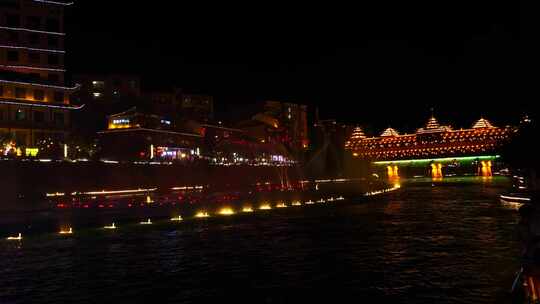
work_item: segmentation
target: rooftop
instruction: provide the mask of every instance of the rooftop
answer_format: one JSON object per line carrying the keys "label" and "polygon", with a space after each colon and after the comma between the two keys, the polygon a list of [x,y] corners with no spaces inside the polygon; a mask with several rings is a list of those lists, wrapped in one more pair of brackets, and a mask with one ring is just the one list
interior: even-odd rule
{"label": "rooftop", "polygon": [[394,129],[390,127],[385,130],[384,131],[380,136],[382,137],[395,136],[399,136],[399,133]]}
{"label": "rooftop", "polygon": [[481,118],[477,121],[476,121],[472,128],[474,129],[481,128],[492,128],[494,127],[487,119]]}

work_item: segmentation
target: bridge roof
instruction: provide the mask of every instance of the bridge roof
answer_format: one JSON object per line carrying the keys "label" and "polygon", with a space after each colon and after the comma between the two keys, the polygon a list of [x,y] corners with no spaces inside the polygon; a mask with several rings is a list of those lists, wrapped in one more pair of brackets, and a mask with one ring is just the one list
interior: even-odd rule
{"label": "bridge roof", "polygon": [[390,127],[385,130],[384,131],[380,136],[382,137],[395,136],[399,136],[399,133],[394,129]]}
{"label": "bridge roof", "polygon": [[475,123],[472,127],[473,129],[482,128],[492,128],[494,127],[487,119],[481,118],[479,120],[475,122]]}

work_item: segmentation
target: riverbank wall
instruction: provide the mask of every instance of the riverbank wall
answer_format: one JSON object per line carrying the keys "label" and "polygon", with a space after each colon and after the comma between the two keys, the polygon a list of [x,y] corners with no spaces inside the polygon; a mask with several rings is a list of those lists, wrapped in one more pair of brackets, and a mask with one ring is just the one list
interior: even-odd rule
{"label": "riverbank wall", "polygon": [[0,210],[25,208],[24,204],[28,204],[43,198],[45,194],[57,192],[70,193],[76,191],[92,191],[149,188],[158,187],[164,189],[174,187],[200,185],[211,188],[217,191],[236,189],[260,183],[280,184],[298,182],[302,177],[301,169],[294,167],[245,166],[212,166],[204,164],[191,166],[177,165],[139,164],[115,164],[99,162],[46,162],[1,161],[0,168],[2,175],[0,189],[3,198],[0,204]]}

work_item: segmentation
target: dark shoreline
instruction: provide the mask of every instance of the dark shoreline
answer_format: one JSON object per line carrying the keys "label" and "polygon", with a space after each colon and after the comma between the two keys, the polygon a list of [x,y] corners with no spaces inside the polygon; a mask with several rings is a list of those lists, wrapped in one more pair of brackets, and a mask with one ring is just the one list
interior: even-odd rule
{"label": "dark shoreline", "polygon": [[[52,200],[38,205],[45,206],[38,210],[34,209],[5,211],[0,226],[5,233],[14,234],[22,231],[26,234],[35,234],[58,231],[62,227],[69,227],[74,224],[83,227],[102,227],[113,222],[132,224],[150,218],[154,220],[168,220],[172,217],[180,215],[186,219],[193,218],[197,212],[202,210],[214,216],[224,207],[229,207],[236,213],[242,213],[243,207],[250,206],[255,212],[264,204],[270,205],[272,209],[280,209],[276,206],[282,202],[289,208],[295,208],[292,203],[297,201],[304,205],[308,201],[313,202],[313,206],[328,203],[340,203],[363,198],[366,192],[388,188],[389,185],[381,181],[364,181],[328,183],[327,182],[318,184],[314,182],[303,191],[266,191],[258,192],[246,190],[243,194],[228,201],[218,201],[209,199],[216,196],[214,192],[208,192],[204,193],[201,200],[195,203],[185,202],[166,203],[158,197],[150,204],[144,203],[136,204],[129,208],[123,207],[107,208],[107,201],[100,201],[106,206],[102,208],[58,208]],[[220,192],[220,195],[227,195],[240,192],[240,190],[225,192]],[[320,202],[321,198],[324,202]]]}

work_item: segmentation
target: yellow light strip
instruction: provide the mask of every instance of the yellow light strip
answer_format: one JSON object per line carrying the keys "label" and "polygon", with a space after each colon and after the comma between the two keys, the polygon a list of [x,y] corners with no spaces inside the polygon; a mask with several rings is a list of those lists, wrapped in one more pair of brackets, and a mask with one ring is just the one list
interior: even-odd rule
{"label": "yellow light strip", "polygon": [[148,189],[141,189],[125,190],[121,190],[107,191],[105,190],[99,191],[83,192],[83,194],[90,195],[109,194],[113,194],[130,193],[152,192],[153,192],[157,190],[157,188],[150,188]]}

